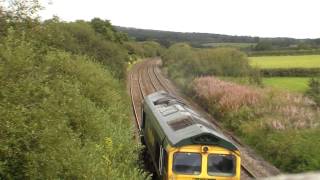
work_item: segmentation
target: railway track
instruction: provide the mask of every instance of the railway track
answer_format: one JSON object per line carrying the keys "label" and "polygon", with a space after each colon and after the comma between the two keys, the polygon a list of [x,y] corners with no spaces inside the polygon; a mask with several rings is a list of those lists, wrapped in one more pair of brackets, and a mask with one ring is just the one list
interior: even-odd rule
{"label": "railway track", "polygon": [[[129,76],[130,87],[130,94],[132,102],[133,110],[138,131],[142,130],[140,124],[141,110],[141,104],[145,96],[152,93],[160,90],[164,90],[178,97],[182,97],[181,96],[169,81],[160,73],[159,67],[159,61],[153,60],[146,60],[134,66]],[[261,162],[261,158],[255,158],[257,157],[249,158],[249,156],[253,153],[249,150],[247,150],[247,147],[238,140],[233,134],[229,132],[224,130],[212,117],[205,113],[205,117],[210,118],[212,123],[214,123],[220,130],[234,141],[240,148],[242,155],[242,162],[241,166],[242,170],[241,175],[241,179],[255,179],[255,178],[271,176],[279,174],[279,171],[272,166],[268,164],[264,165],[263,163],[257,163],[255,167],[253,161],[257,161]],[[262,168],[271,169],[269,173],[269,171],[262,170],[260,166],[264,166]],[[184,101],[185,97],[180,99],[188,104],[189,101]],[[191,106],[197,106],[192,103],[191,102]],[[199,107],[195,108],[199,110]]]}

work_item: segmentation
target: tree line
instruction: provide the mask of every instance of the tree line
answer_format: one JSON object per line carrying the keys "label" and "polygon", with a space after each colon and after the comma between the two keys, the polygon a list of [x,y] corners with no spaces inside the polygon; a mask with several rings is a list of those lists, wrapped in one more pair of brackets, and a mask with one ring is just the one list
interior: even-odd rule
{"label": "tree line", "polygon": [[[317,53],[319,53],[320,43],[320,38],[316,39],[305,39],[283,38],[266,38],[247,36],[235,36],[218,34],[206,33],[188,33],[165,31],[154,30],[120,27],[116,27],[119,31],[127,33],[130,37],[134,38],[138,41],[142,41],[151,40],[156,41],[165,47],[169,47],[176,43],[187,43],[194,47],[205,48],[204,44],[213,43],[251,43],[255,44],[242,49],[251,54],[255,54],[256,50],[257,51],[262,53],[266,51],[277,51],[282,50],[285,52],[278,52],[281,53],[290,53],[290,51],[302,50],[309,51],[317,49]],[[273,52],[274,54],[277,52]]]}

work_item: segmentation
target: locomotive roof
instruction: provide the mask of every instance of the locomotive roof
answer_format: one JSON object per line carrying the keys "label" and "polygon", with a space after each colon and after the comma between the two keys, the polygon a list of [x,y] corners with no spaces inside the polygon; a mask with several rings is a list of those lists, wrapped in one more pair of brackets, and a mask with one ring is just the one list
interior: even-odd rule
{"label": "locomotive roof", "polygon": [[155,119],[158,123],[164,136],[160,139],[166,138],[172,146],[177,147],[187,145],[197,144],[214,145],[221,146],[231,150],[237,150],[237,147],[227,138],[211,123],[210,123],[187,105],[182,101],[164,91],[159,91],[149,95],[145,98],[145,102],[153,113],[156,118]]}

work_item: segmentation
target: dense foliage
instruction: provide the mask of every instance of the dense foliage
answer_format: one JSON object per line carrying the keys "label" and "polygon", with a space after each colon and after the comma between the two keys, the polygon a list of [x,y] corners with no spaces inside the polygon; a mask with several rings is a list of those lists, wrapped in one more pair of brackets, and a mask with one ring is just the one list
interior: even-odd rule
{"label": "dense foliage", "polygon": [[1,141],[0,154],[1,166],[0,177],[7,179],[23,179],[28,178],[32,179],[63,178],[89,178],[110,176],[115,177],[138,177],[138,171],[134,168],[138,157],[134,155],[138,150],[132,139],[131,127],[124,95],[118,82],[112,78],[111,74],[100,65],[96,64],[86,57],[74,55],[61,51],[50,51],[42,53],[30,43],[13,39],[7,39],[0,50],[1,57],[0,80],[1,90],[0,115],[1,123],[0,127]]}
{"label": "dense foliage", "polygon": [[137,42],[133,41],[128,41],[130,42],[125,42],[125,45],[131,55],[133,54],[140,57],[153,57],[160,56],[163,51],[163,50],[162,46],[158,43],[153,41]]}
{"label": "dense foliage", "polygon": [[202,49],[195,49],[186,44],[182,43],[178,43],[171,46],[163,55],[163,63],[166,68],[168,73],[170,77],[176,80],[180,84],[184,84],[186,85],[190,83],[188,82],[185,83],[181,81],[187,80],[189,81],[195,77],[200,76],[208,75],[229,76],[237,77],[242,76],[246,76],[250,74],[250,67],[248,63],[248,60],[245,54],[235,49],[228,48]]}
{"label": "dense foliage", "polygon": [[0,23],[5,25],[0,27],[0,78],[0,179],[141,179],[145,176],[138,167],[138,155],[139,147],[133,140],[133,125],[131,121],[128,101],[124,85],[119,79],[123,79],[129,58],[127,50],[123,44],[126,36],[114,30],[108,21],[95,19],[90,22],[79,21],[70,23],[62,22],[55,18],[42,23],[37,18],[35,13],[38,7],[37,1],[23,1],[15,0],[12,8],[1,11],[5,8],[0,8]]}
{"label": "dense foliage", "polygon": [[[80,21],[68,23],[64,22],[60,22],[58,18],[53,18],[55,19],[47,20],[42,26],[42,30],[37,37],[40,41],[44,41],[52,47],[65,50],[74,54],[81,54],[89,56],[94,58],[101,63],[107,66],[114,76],[118,78],[124,78],[125,76],[127,62],[129,61],[128,52],[120,42],[124,41],[123,40],[123,35],[113,31],[112,27],[108,21],[103,21],[96,18],[89,22]],[[97,20],[102,22],[99,24],[95,24]],[[99,25],[101,29],[107,31],[105,32],[98,29]]]}

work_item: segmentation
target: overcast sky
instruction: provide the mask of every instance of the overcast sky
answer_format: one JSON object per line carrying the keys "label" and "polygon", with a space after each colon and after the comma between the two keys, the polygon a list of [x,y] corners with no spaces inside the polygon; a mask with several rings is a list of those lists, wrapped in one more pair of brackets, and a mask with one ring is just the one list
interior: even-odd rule
{"label": "overcast sky", "polygon": [[148,29],[165,30],[183,32],[202,32],[235,35],[244,35],[268,37],[283,37],[306,38],[320,38],[320,0],[41,0],[46,9],[41,12],[41,17],[46,20],[54,15],[59,16],[62,20],[69,21],[80,19],[89,20],[95,17],[109,20],[115,25]]}

